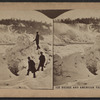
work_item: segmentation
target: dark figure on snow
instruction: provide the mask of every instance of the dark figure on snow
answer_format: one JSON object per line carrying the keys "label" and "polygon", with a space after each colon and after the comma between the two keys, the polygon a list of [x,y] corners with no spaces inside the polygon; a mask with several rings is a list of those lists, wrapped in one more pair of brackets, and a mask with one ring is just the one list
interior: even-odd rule
{"label": "dark figure on snow", "polygon": [[43,52],[41,52],[41,54],[39,58],[39,59],[40,60],[39,65],[37,70],[38,72],[41,66],[41,71],[43,71],[43,69],[45,61],[45,55],[44,57]]}
{"label": "dark figure on snow", "polygon": [[29,58],[31,57],[28,57],[28,66],[27,75],[29,75],[30,70],[33,74],[33,78],[36,78],[35,71],[36,73],[35,62],[34,61]]}
{"label": "dark figure on snow", "polygon": [[36,37],[34,41],[36,41],[37,49],[37,50],[40,49],[39,42],[39,35],[37,31]]}

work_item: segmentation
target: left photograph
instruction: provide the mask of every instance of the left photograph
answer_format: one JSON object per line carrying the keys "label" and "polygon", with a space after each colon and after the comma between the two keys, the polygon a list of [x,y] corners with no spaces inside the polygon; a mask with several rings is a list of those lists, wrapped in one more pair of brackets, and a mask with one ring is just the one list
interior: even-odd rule
{"label": "left photograph", "polygon": [[37,11],[23,11],[13,11],[9,10],[11,11],[0,11],[0,88],[5,89],[9,88],[12,89],[52,89],[53,87],[53,49],[52,51],[53,45],[53,20],[48,17],[42,13]]}

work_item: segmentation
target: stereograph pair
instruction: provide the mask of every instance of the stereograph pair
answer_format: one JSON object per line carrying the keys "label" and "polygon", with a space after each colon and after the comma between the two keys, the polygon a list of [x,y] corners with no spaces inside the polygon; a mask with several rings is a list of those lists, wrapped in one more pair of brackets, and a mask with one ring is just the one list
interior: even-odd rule
{"label": "stereograph pair", "polygon": [[0,88],[3,89],[40,89],[38,90],[45,89],[55,89],[84,88],[90,89],[95,88],[100,88],[100,32],[100,10],[80,9],[67,9],[63,10],[27,10],[29,11],[21,10],[19,11],[15,10],[11,10],[1,11],[0,9]]}

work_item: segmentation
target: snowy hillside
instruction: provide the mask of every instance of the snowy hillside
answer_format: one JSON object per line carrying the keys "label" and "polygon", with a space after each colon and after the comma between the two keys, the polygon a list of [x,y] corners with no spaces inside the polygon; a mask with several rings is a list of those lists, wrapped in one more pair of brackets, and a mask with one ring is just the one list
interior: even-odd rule
{"label": "snowy hillside", "polygon": [[[52,87],[52,62],[53,64],[52,57],[52,25],[45,22],[31,21],[22,20],[12,19],[6,19],[4,20],[0,20],[0,88],[14,88],[33,89],[51,89]],[[30,75],[28,76],[26,76],[28,68],[28,61],[27,57],[29,57],[36,62],[36,69],[37,69],[39,64],[39,60],[40,52],[42,51],[46,58],[45,67],[43,72],[41,71],[37,71],[36,74],[36,78],[33,78],[33,75],[30,71]],[[37,30],[39,32],[40,36],[40,45],[41,49],[37,50],[36,49],[36,43],[32,41],[35,39]]]}

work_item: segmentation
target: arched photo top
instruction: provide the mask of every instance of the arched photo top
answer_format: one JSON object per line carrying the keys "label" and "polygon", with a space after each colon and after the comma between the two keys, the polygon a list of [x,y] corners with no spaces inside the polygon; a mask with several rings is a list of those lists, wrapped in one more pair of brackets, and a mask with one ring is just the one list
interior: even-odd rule
{"label": "arched photo top", "polygon": [[61,9],[63,10],[36,10],[44,14],[50,18],[54,19],[60,15],[66,12],[72,10],[70,9],[65,9],[67,10]]}

